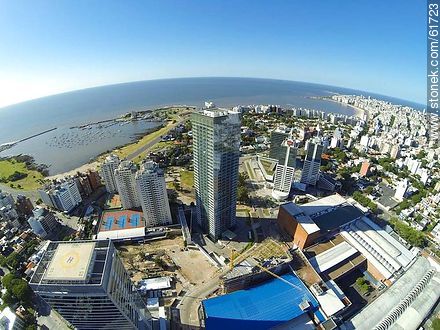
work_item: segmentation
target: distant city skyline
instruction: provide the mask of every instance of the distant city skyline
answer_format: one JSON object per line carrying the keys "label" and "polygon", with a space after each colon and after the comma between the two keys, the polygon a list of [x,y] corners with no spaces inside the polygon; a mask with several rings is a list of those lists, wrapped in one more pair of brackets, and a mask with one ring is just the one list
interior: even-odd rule
{"label": "distant city skyline", "polygon": [[37,2],[0,2],[0,9],[0,107],[53,94],[103,85],[134,81],[180,77],[256,77],[302,81],[344,87],[381,94],[425,104],[426,84],[424,76],[426,68],[425,15],[424,3],[413,1],[340,1],[337,6],[329,2],[306,1],[284,2],[242,1],[192,1],[183,3],[176,1],[135,1],[128,4],[109,0],[103,7],[100,1],[54,2],[41,0]]}

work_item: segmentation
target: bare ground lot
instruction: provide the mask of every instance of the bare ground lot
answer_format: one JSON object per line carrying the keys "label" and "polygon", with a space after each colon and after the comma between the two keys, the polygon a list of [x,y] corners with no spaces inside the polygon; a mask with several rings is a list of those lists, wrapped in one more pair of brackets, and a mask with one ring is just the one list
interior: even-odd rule
{"label": "bare ground lot", "polygon": [[171,239],[170,238],[139,244],[141,245],[125,245],[118,248],[120,252],[124,265],[133,274],[132,280],[136,282],[144,278],[162,276],[172,276],[178,273],[188,282],[196,284],[201,283],[211,278],[216,271],[216,269],[205,257],[199,250],[185,250],[182,237],[179,236]]}

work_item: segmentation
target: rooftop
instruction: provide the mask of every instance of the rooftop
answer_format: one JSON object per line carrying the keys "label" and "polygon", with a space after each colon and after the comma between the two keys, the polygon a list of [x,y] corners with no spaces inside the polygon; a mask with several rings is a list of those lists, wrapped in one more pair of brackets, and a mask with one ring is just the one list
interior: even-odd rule
{"label": "rooftop", "polygon": [[29,283],[33,288],[42,285],[59,285],[63,286],[76,285],[79,283],[90,285],[101,283],[106,261],[110,257],[109,253],[113,248],[110,240],[104,241],[99,241],[49,242],[35,271]]}
{"label": "rooftop", "polygon": [[366,258],[350,245],[344,239],[341,235],[337,235],[327,240],[320,242],[305,249],[304,252],[309,261],[324,280],[335,280],[357,267],[365,263]]}
{"label": "rooftop", "polygon": [[299,278],[293,274],[287,274],[282,276],[283,279],[293,284],[292,286],[278,279],[273,279],[260,285],[203,301],[203,304],[206,316],[206,327],[212,329],[224,329],[229,326],[234,326],[235,328],[241,324],[256,329],[266,329],[299,317],[307,312],[302,310],[300,305],[305,301],[309,303],[313,312],[317,311],[318,305],[317,301]]}
{"label": "rooftop", "polygon": [[142,212],[135,211],[131,210],[119,210],[115,211],[114,210],[110,211],[105,211],[102,213],[101,220],[99,228],[99,232],[128,229],[139,228],[145,227],[145,221],[142,216]]}
{"label": "rooftop", "polygon": [[87,275],[89,266],[91,262],[95,246],[95,242],[89,242],[87,243],[75,243],[62,245],[58,245],[43,278],[45,280],[63,280],[84,281]]}
{"label": "rooftop", "polygon": [[[416,330],[424,319],[428,316],[440,297],[440,275],[431,262],[425,258],[419,257],[404,274],[373,302],[366,307],[352,319],[345,324],[348,329],[370,330],[376,327],[380,329],[412,329]],[[395,317],[389,317],[392,313]]]}
{"label": "rooftop", "polygon": [[363,216],[365,214],[357,208],[349,204],[345,205],[341,205],[336,207],[332,207],[318,213],[312,216],[312,219],[321,230],[328,231],[341,227],[343,225]]}
{"label": "rooftop", "polygon": [[320,273],[325,271],[333,267],[339,263],[352,256],[358,252],[358,251],[345,241],[340,244],[334,246],[326,251],[321,253],[314,257],[309,260],[313,267]]}
{"label": "rooftop", "polygon": [[304,214],[302,207],[299,206],[294,203],[290,202],[285,204],[281,205],[282,208],[298,221],[307,232],[307,233],[312,234],[310,233],[318,232],[320,229],[315,223],[309,216]]}

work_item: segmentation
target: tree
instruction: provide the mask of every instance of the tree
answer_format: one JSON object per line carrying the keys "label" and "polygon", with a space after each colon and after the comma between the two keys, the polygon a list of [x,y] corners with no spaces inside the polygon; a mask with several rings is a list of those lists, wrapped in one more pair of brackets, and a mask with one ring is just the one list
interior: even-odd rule
{"label": "tree", "polygon": [[242,203],[248,203],[250,200],[249,193],[248,195],[248,190],[243,186],[239,186],[237,189],[237,200]]}
{"label": "tree", "polygon": [[180,191],[181,189],[180,183],[176,180],[174,181],[173,182],[173,186],[175,190]]}
{"label": "tree", "polygon": [[374,186],[368,186],[367,188],[366,186],[365,193],[367,194],[371,194],[372,193],[374,188],[372,187]]}
{"label": "tree", "polygon": [[240,172],[238,178],[238,185],[244,186],[246,184],[246,180],[248,180],[248,175],[246,173],[242,172]]}
{"label": "tree", "polygon": [[440,330],[440,318],[437,318],[433,320],[431,326],[433,330]]}
{"label": "tree", "polygon": [[14,269],[14,270],[18,269],[22,261],[22,257],[17,253],[16,252],[12,252],[6,259],[6,263],[9,267],[10,269]]}
{"label": "tree", "polygon": [[9,273],[4,276],[3,277],[1,281],[3,285],[7,290],[11,290],[12,288],[13,280],[17,279],[17,278],[14,273]]}
{"label": "tree", "polygon": [[31,300],[32,292],[28,284],[25,280],[21,279],[15,279],[17,280],[13,280],[13,284],[12,291],[13,295],[19,299],[20,301],[27,302]]}
{"label": "tree", "polygon": [[11,305],[15,303],[18,300],[9,292],[11,291],[7,291],[2,297],[3,303],[7,305]]}

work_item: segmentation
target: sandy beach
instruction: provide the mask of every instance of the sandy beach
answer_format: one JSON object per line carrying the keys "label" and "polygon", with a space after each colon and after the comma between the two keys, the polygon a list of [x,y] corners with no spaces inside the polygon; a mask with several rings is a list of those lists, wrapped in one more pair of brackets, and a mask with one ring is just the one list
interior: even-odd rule
{"label": "sandy beach", "polygon": [[336,103],[341,104],[354,109],[356,112],[356,116],[360,118],[362,118],[365,113],[369,114],[368,113],[368,111],[360,108],[353,105],[348,104],[340,102],[337,101],[330,98],[323,98],[326,100],[331,101]]}
{"label": "sandy beach", "polygon": [[96,170],[99,166],[100,162],[98,161],[93,161],[93,162],[85,164],[79,167],[67,172],[61,173],[46,177],[45,179],[50,180],[60,179],[68,176],[72,176],[76,174],[78,172],[86,172],[89,170]]}

